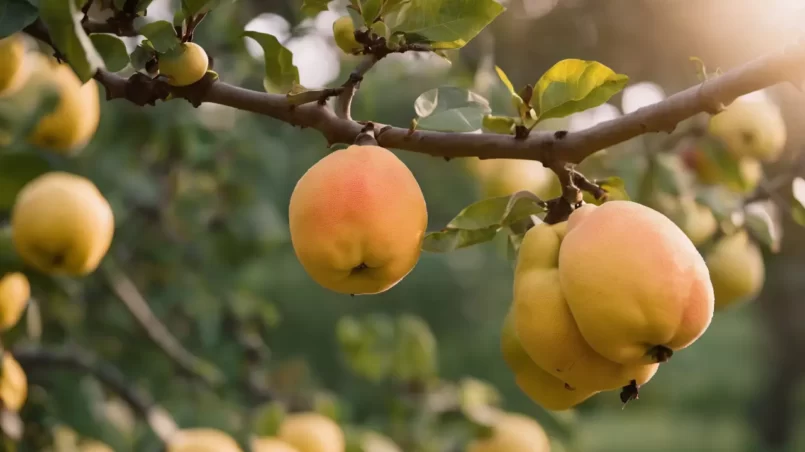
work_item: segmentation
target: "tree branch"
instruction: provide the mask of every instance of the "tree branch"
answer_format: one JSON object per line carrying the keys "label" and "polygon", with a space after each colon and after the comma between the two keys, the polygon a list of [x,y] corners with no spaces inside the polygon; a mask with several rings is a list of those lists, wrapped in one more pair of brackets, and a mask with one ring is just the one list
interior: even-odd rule
{"label": "tree branch", "polygon": [[[801,79],[805,80],[805,41],[778,53],[756,59],[721,75],[668,97],[663,101],[581,131],[563,134],[548,132],[531,133],[527,138],[518,140],[511,136],[485,133],[475,134],[426,131],[378,125],[383,130],[377,137],[380,146],[450,158],[465,157],[524,159],[541,161],[550,168],[556,163],[578,163],[599,150],[650,132],[672,131],[679,122],[702,112],[714,113],[740,96],[769,86]],[[363,127],[360,123],[340,117],[330,110],[314,103],[292,108],[286,96],[249,90],[215,80],[195,102],[210,102],[264,115],[298,126],[313,128],[321,132],[330,143],[352,143]],[[95,78],[106,87],[108,99],[125,98],[134,101],[140,97],[130,81],[111,73],[100,71]],[[188,97],[187,91],[193,87],[173,88],[162,82],[155,81],[153,89],[160,88],[172,93],[174,97]]]}
{"label": "tree branch", "polygon": [[113,17],[106,22],[101,22],[85,21],[82,25],[87,34],[98,33],[111,33],[119,36],[130,37],[138,36],[139,34],[135,29],[131,20],[124,20]]}
{"label": "tree branch", "polygon": [[123,303],[153,342],[172,360],[184,371],[190,375],[203,381],[211,387],[217,387],[224,382],[223,374],[212,364],[197,357],[183,347],[181,343],[173,336],[165,325],[155,315],[145,299],[131,280],[127,275],[110,262],[105,262],[101,269],[108,283],[116,295]]}
{"label": "tree branch", "polygon": [[351,120],[351,105],[355,94],[365,74],[380,60],[376,55],[370,55],[364,59],[356,69],[350,74],[349,78],[342,87],[343,89],[337,100],[336,109],[336,114],[339,118]]}
{"label": "tree branch", "polygon": [[126,402],[139,417],[145,421],[161,441],[165,442],[177,429],[176,423],[166,411],[154,403],[149,395],[131,386],[121,371],[109,363],[104,362],[85,350],[75,347],[54,349],[27,346],[14,348],[10,351],[27,374],[43,369],[48,370],[47,375],[51,375],[49,369],[58,368],[87,373],[91,375]]}

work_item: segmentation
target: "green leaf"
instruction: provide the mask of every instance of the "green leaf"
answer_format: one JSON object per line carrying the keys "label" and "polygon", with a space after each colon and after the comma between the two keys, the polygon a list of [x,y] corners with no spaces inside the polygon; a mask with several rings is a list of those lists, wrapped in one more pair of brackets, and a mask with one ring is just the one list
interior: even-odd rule
{"label": "green leaf", "polygon": [[404,33],[409,43],[428,43],[435,49],[455,49],[463,47],[500,14],[506,9],[494,0],[411,0],[401,10],[396,24],[391,27],[392,33],[399,32]]}
{"label": "green leaf", "polygon": [[314,16],[321,12],[328,10],[328,5],[331,0],[304,0],[302,4],[301,9],[303,15],[308,16]]}
{"label": "green leaf", "polygon": [[613,177],[615,176],[600,180],[595,181],[601,188],[607,192],[607,197],[601,200],[597,200],[588,192],[584,192],[583,197],[584,201],[588,203],[599,205],[603,204],[605,202],[615,200],[631,200],[631,199],[626,190],[625,183],[620,177]]}
{"label": "green leaf", "polygon": [[256,408],[253,414],[252,429],[253,434],[259,437],[270,436],[276,436],[280,426],[286,415],[286,410],[282,403],[276,402],[268,402]]}
{"label": "green leaf", "polygon": [[436,340],[427,323],[418,317],[410,315],[402,315],[397,319],[396,330],[396,343],[393,367],[393,374],[397,379],[405,381],[418,381],[425,380],[436,375],[437,369],[437,361]]}
{"label": "green leaf", "polygon": [[523,123],[527,120],[535,120],[536,116],[534,111],[523,99],[517,91],[503,70],[499,67],[495,65],[495,69],[498,76],[510,93],[512,105]]}
{"label": "green leaf", "polygon": [[805,179],[798,177],[792,182],[792,188],[794,199],[792,213],[794,221],[800,225],[805,226]]}
{"label": "green leaf", "polygon": [[500,229],[534,215],[544,212],[545,208],[542,200],[532,193],[527,191],[521,191],[508,196],[504,196],[485,199],[468,206],[457,215],[443,230],[427,234],[423,242],[422,249],[426,251],[440,253],[447,252],[492,240]]}
{"label": "green leaf", "polygon": [[513,135],[517,122],[516,118],[504,116],[484,115],[482,122],[483,131],[499,134]]}
{"label": "green leaf", "polygon": [[172,23],[164,20],[160,20],[146,24],[139,28],[138,32],[147,38],[157,52],[162,53],[166,53],[177,47],[181,42]]}
{"label": "green leaf", "polygon": [[773,216],[770,210],[772,207],[767,203],[755,203],[749,205],[745,211],[745,223],[750,234],[773,253],[779,252],[780,248],[781,238],[775,216]]}
{"label": "green leaf", "polygon": [[252,31],[247,31],[242,35],[251,38],[258,42],[264,51],[265,67],[265,78],[264,85],[267,91],[272,92],[287,93],[294,85],[299,83],[299,76],[298,69],[293,63],[293,54],[279,42],[277,38],[269,34]]}
{"label": "green leaf", "polygon": [[510,195],[484,199],[465,208],[448,224],[446,228],[471,230],[484,229],[492,226],[503,227],[533,215],[536,215],[545,211],[544,204],[537,196],[528,191],[520,191]]}
{"label": "green leaf", "polygon": [[0,6],[0,39],[7,37],[21,30],[35,21],[39,13],[38,8],[25,0],[5,0]]}
{"label": "green leaf", "polygon": [[387,376],[391,368],[394,339],[394,324],[391,318],[384,314],[372,314],[360,320],[350,316],[345,316],[340,319],[336,327],[336,337],[339,343],[341,353],[355,374],[374,382],[380,381]]}
{"label": "green leaf", "polygon": [[18,193],[29,181],[42,174],[51,170],[51,164],[43,157],[34,153],[15,153],[11,154],[0,154],[0,211],[7,210],[11,208]]}
{"label": "green leaf", "polygon": [[544,74],[535,85],[535,91],[532,105],[537,104],[540,121],[550,118],[556,118],[563,117],[598,106],[606,102],[615,94],[623,89],[628,81],[628,76],[617,74],[605,65],[595,61],[587,61],[576,59],[566,59],[557,63]]}
{"label": "green leaf", "polygon": [[76,8],[74,2],[61,0],[40,0],[40,17],[47,27],[57,50],[62,53],[81,81],[85,82],[92,78],[98,70],[105,68],[104,62],[100,55],[94,47],[89,37],[84,31],[80,21],[83,16]]}
{"label": "green leaf", "polygon": [[366,24],[372,24],[374,20],[378,18],[382,7],[385,0],[362,0],[362,16]]}
{"label": "green leaf", "polygon": [[187,18],[202,13],[207,13],[226,1],[230,2],[234,2],[234,0],[182,0],[181,3],[183,12]]}
{"label": "green leaf", "polygon": [[146,40],[135,48],[130,57],[131,64],[134,69],[138,71],[144,69],[147,63],[154,58],[156,54],[154,49],[147,45],[148,41]]}
{"label": "green leaf", "polygon": [[469,132],[481,129],[484,115],[491,111],[488,101],[481,96],[466,89],[454,87],[441,87],[427,91],[419,96],[415,102],[415,110],[418,116],[418,128],[431,130],[461,132]]}
{"label": "green leaf", "polygon": [[655,153],[650,156],[651,161],[650,168],[653,185],[653,189],[676,196],[682,195],[685,187],[683,177],[685,171],[680,162],[674,155],[662,153]]}
{"label": "green leaf", "polygon": [[114,72],[121,71],[129,64],[130,60],[127,49],[124,42],[118,37],[112,34],[104,34],[96,33],[89,36],[93,44],[104,60],[107,70]]}
{"label": "green leaf", "polygon": [[380,15],[383,17],[387,16],[389,14],[397,12],[400,8],[409,3],[412,0],[385,0],[382,7]]}

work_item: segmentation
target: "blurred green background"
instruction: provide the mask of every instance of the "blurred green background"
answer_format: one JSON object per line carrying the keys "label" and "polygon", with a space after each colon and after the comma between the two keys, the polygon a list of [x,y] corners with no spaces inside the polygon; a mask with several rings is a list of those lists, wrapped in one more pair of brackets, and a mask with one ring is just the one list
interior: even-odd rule
{"label": "blurred green background", "polygon": [[[212,426],[241,435],[249,428],[248,410],[260,403],[260,384],[288,397],[299,395],[303,406],[308,395],[323,390],[338,397],[342,418],[352,423],[374,426],[399,439],[393,402],[402,389],[385,381],[372,382],[355,374],[337,346],[336,324],[343,315],[410,314],[423,318],[437,339],[439,377],[449,381],[473,376],[499,388],[506,408],[534,416],[569,450],[589,452],[670,451],[805,451],[805,281],[805,232],[786,219],[782,252],[767,256],[767,285],[756,301],[716,315],[707,333],[690,348],[676,355],[623,411],[615,392],[596,396],[571,413],[549,414],[520,393],[499,353],[499,329],[511,297],[512,269],[503,245],[497,241],[443,255],[425,253],[414,271],[390,292],[368,297],[340,296],[317,286],[304,272],[290,246],[287,219],[288,200],[298,178],[328,151],[326,141],[314,130],[302,130],[265,117],[214,105],[195,108],[183,100],[140,108],[119,100],[102,104],[101,127],[91,144],[75,159],[53,159],[54,165],[91,177],[113,205],[118,226],[105,269],[83,280],[32,281],[42,324],[40,337],[29,337],[32,312],[9,335],[8,342],[81,346],[120,368],[130,382],[151,394],[183,426]],[[353,107],[353,117],[406,127],[414,116],[413,103],[420,93],[444,84],[483,90],[498,110],[508,108],[507,93],[495,79],[489,87],[477,73],[492,56],[517,86],[533,82],[551,65],[563,58],[595,59],[638,82],[656,82],[668,95],[699,82],[690,56],[700,57],[711,70],[727,70],[793,42],[803,30],[805,7],[797,0],[510,0],[506,12],[466,48],[451,55],[452,65],[436,56],[393,55],[380,62],[365,78]],[[262,60],[240,35],[245,26],[277,34],[293,52],[304,86],[338,86],[359,61],[339,54],[329,32],[336,11],[303,21],[298,0],[241,0],[213,12],[198,28],[194,39],[214,58],[214,69],[229,83],[262,91]],[[22,450],[38,450],[42,431],[62,423],[122,450],[153,450],[156,442],[142,422],[116,424],[104,388],[82,374],[49,369],[29,374],[32,392],[22,414],[28,433]],[[436,230],[484,193],[462,162],[398,151],[420,182],[428,204],[429,230]],[[222,370],[227,382],[214,390],[183,372],[155,346],[115,294],[115,276],[109,265],[121,269],[135,284],[157,316],[190,352]],[[791,156],[805,144],[805,96],[787,84],[767,91],[785,112],[789,135],[786,158],[766,169],[771,176],[791,165]],[[173,17],[171,1],[154,0],[148,17]],[[620,109],[621,94],[609,102]]]}

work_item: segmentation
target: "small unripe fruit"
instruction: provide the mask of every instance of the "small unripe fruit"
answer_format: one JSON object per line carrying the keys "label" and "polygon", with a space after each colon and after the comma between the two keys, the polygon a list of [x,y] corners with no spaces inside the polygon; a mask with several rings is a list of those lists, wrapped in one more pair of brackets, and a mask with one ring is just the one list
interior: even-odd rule
{"label": "small unripe fruit", "polygon": [[278,438],[294,447],[300,452],[344,452],[346,447],[346,439],[341,427],[333,420],[323,415],[313,412],[289,414],[283,421],[277,434]]}
{"label": "small unripe fruit", "polygon": [[769,101],[756,101],[741,99],[734,102],[723,111],[710,118],[709,133],[723,141],[729,151],[737,157],[747,157],[769,162],[776,161],[784,149],[787,137],[787,130],[780,108],[775,104]]}
{"label": "small unripe fruit", "polygon": [[758,295],[764,284],[765,278],[765,266],[761,250],[756,244],[750,241],[746,231],[742,231],[720,239],[707,254],[705,258],[713,285],[715,296],[715,307],[720,310],[750,300]]}
{"label": "small unripe fruit", "polygon": [[202,79],[208,70],[209,62],[209,57],[203,48],[197,44],[192,42],[186,42],[176,49],[159,57],[159,70],[161,74],[167,77],[167,83],[173,86],[185,86],[193,84]]}
{"label": "small unripe fruit", "polygon": [[355,31],[354,24],[350,16],[342,16],[333,23],[333,32],[335,41],[337,45],[344,53],[354,55],[364,48],[355,38]]}

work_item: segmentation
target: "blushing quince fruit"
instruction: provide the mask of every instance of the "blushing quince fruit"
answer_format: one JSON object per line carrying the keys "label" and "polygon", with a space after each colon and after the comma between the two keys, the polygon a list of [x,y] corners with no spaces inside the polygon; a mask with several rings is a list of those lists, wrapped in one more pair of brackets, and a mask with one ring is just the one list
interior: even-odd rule
{"label": "blushing quince fruit", "polygon": [[738,157],[747,157],[763,161],[772,162],[777,160],[784,149],[787,137],[786,125],[780,108],[775,104],[769,101],[761,101],[742,99],[738,99],[731,104],[723,111],[711,117],[709,123],[708,130],[711,135],[723,141],[729,151]]}
{"label": "blushing quince fruit", "polygon": [[685,348],[697,340],[707,329],[712,319],[714,308],[713,288],[705,262],[691,241],[677,225],[664,215],[646,206],[630,201],[611,201],[598,206],[587,204],[572,213],[567,222],[567,230],[559,252],[559,279],[562,292],[583,337],[594,350],[608,359],[623,364],[664,362],[677,350]]}
{"label": "blushing quince fruit", "polygon": [[174,86],[185,86],[193,84],[197,82],[203,78],[207,71],[209,66],[209,57],[203,48],[197,44],[192,42],[185,42],[173,50],[159,57],[159,73],[167,77],[167,84]]}
{"label": "blushing quince fruit", "polygon": [[706,253],[705,260],[709,269],[715,296],[715,309],[723,309],[750,300],[757,296],[765,283],[765,266],[761,250],[755,243],[751,242],[746,231],[742,230],[734,234],[722,238]]}
{"label": "blushing quince fruit", "polygon": [[505,362],[515,375],[515,381],[518,387],[533,401],[548,410],[557,411],[568,410],[595,395],[598,391],[582,388],[572,388],[534,363],[523,347],[516,332],[511,308],[505,318],[501,333],[501,351]]}
{"label": "blushing quince fruit", "polygon": [[330,418],[315,412],[305,412],[303,413],[293,413],[286,416],[282,422],[277,434],[278,438],[294,447],[300,452],[344,452],[346,448],[346,441],[344,433],[340,426]]}
{"label": "blushing quince fruit", "polygon": [[467,447],[467,452],[550,452],[551,448],[550,440],[546,432],[538,422],[524,415],[513,413],[503,413],[495,422],[493,426],[491,436],[474,438]]}
{"label": "blushing quince fruit", "polygon": [[488,197],[507,196],[519,191],[527,190],[533,192],[538,196],[544,199],[549,199],[561,195],[561,187],[557,177],[547,168],[537,161],[513,159],[480,159],[475,157],[467,159],[468,169],[479,181],[484,191],[484,195]]}
{"label": "blushing quince fruit", "polygon": [[114,232],[114,219],[111,207],[98,189],[90,180],[78,175],[56,171],[43,174],[28,182],[18,194],[11,213],[12,241],[18,254],[23,261],[44,273],[80,276],[93,272],[107,252],[111,244]]}
{"label": "blushing quince fruit", "polygon": [[421,252],[421,243],[427,227],[427,211],[424,196],[411,171],[391,152],[379,146],[352,145],[345,149],[338,150],[321,159],[300,178],[291,196],[289,208],[289,223],[292,243],[297,257],[309,275],[323,287],[343,294],[374,294],[388,290],[404,278],[415,267]]}
{"label": "blushing quince fruit", "polygon": [[0,40],[0,96],[10,95],[16,92],[23,86],[29,75],[30,69],[26,61],[26,52],[25,43],[21,34],[14,34]]}
{"label": "blushing quince fruit", "polygon": [[30,298],[30,284],[27,278],[23,273],[16,272],[6,274],[0,278],[0,331],[8,330],[18,323],[27,305]]}
{"label": "blushing quince fruit", "polygon": [[559,278],[559,260],[560,246],[567,227],[567,222],[552,225],[542,223],[533,227],[527,232],[521,245],[515,272],[513,313],[515,329],[520,342],[534,363],[571,387],[600,391],[619,389],[630,384],[633,379],[638,386],[647,383],[657,371],[659,364],[622,364],[606,359],[590,347],[582,336],[562,293]]}
{"label": "blushing quince fruit", "polygon": [[59,100],[54,110],[42,117],[28,137],[30,143],[63,155],[72,155],[86,146],[97,130],[100,120],[100,99],[97,83],[92,79],[83,84],[70,67],[40,53],[31,53],[29,57],[34,68],[27,83],[43,87],[47,86],[54,87],[58,92]]}
{"label": "blushing quince fruit", "polygon": [[262,437],[264,438],[253,439],[251,447],[252,452],[299,452],[298,450],[289,444],[279,439],[271,437]]}
{"label": "blushing quince fruit", "polygon": [[9,352],[3,352],[2,370],[0,370],[0,401],[7,410],[14,412],[18,412],[22,407],[27,399],[28,391],[27,377],[24,371],[20,365]]}
{"label": "blushing quince fruit", "polygon": [[178,431],[170,437],[166,446],[166,452],[243,452],[239,445],[232,437],[220,430],[209,428],[190,428]]}
{"label": "blushing quince fruit", "polygon": [[355,35],[355,30],[353,20],[349,15],[338,18],[333,24],[333,32],[336,45],[345,53],[351,55],[355,55],[363,49],[363,45],[357,42]]}

